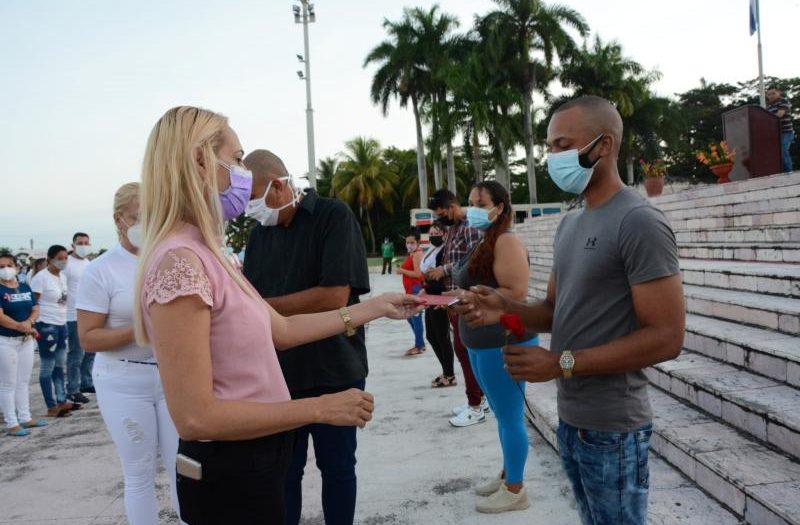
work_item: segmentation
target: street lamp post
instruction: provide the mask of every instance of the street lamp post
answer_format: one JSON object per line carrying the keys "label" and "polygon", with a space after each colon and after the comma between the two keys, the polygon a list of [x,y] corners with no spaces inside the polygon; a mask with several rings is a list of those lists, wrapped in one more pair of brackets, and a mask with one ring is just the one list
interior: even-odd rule
{"label": "street lamp post", "polygon": [[314,5],[307,0],[298,0],[300,5],[294,5],[293,10],[295,22],[303,24],[304,42],[304,55],[297,55],[298,59],[305,65],[305,72],[297,71],[298,76],[301,80],[305,80],[307,105],[306,108],[307,132],[308,166],[308,175],[309,181],[312,187],[316,188],[316,168],[314,138],[314,134],[313,111],[311,97],[310,58],[308,24],[315,22],[316,18],[314,9]]}

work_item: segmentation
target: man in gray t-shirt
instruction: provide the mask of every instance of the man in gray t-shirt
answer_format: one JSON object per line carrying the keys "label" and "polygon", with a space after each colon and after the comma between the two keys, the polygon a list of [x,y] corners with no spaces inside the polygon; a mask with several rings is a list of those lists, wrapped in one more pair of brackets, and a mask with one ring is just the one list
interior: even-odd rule
{"label": "man in gray t-shirt", "polygon": [[565,191],[583,195],[586,207],[563,217],[554,242],[554,260],[545,300],[531,305],[508,300],[492,289],[479,287],[461,297],[461,314],[473,326],[494,322],[501,311],[519,315],[527,327],[539,332],[552,332],[551,348],[510,346],[505,349],[505,365],[513,379],[540,382],[557,379],[559,423],[557,435],[563,466],[572,483],[583,525],[646,524],[649,480],[648,455],[652,416],[643,368],[677,357],[684,338],[685,310],[675,237],[664,215],[621,181],[616,167],[622,135],[622,120],[613,105],[600,97],[586,96],[569,101],[555,110],[548,127],[548,176]]}

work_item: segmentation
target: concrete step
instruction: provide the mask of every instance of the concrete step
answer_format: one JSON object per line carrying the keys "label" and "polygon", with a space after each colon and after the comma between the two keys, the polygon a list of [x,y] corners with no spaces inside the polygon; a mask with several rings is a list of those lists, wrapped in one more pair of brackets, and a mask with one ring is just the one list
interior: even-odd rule
{"label": "concrete step", "polygon": [[734,427],[772,445],[795,458],[800,458],[800,390],[690,351],[685,351],[674,360],[656,365],[647,369],[646,373],[651,382],[666,391]]}
{"label": "concrete step", "polygon": [[[727,204],[713,205],[708,205],[696,200],[687,200],[682,209],[666,209],[654,203],[658,208],[662,210],[670,221],[682,221],[709,218],[758,216],[762,215],[791,213],[797,210],[800,199],[800,186],[792,186],[793,191],[767,198],[760,198],[756,195],[750,194],[741,194],[741,201]],[[789,220],[789,222],[776,222],[784,224],[791,223],[790,215],[779,215],[778,221]],[[778,192],[784,189],[780,188],[771,191]]]}
{"label": "concrete step", "polygon": [[742,228],[764,226],[790,226],[800,224],[800,212],[797,211],[799,206],[797,199],[787,199],[776,204],[776,209],[763,213],[742,213],[737,210],[731,210],[727,212],[718,212],[707,208],[692,212],[698,217],[681,219],[671,216],[667,216],[674,231],[693,231],[709,229],[732,228]]}
{"label": "concrete step", "polygon": [[668,210],[682,209],[699,205],[708,206],[780,198],[784,196],[800,194],[800,171],[791,173],[734,182],[722,185],[701,185],[689,190],[672,194],[660,196],[652,199],[653,203],[663,209]]}
{"label": "concrete step", "polygon": [[[694,285],[728,289],[791,297],[800,298],[800,265],[794,264],[728,261],[693,259],[681,259],[681,266],[684,283]],[[534,272],[549,272],[549,267],[543,265],[530,268]]]}
{"label": "concrete step", "polygon": [[678,244],[699,243],[715,244],[720,243],[775,243],[800,242],[800,225],[774,226],[729,228],[680,231],[675,232]]}
{"label": "concrete step", "polygon": [[800,299],[788,297],[777,297],[748,292],[712,288],[690,285],[684,285],[687,312],[715,318],[778,331],[792,335],[800,335]]}
{"label": "concrete step", "polygon": [[[692,481],[651,451],[649,462],[651,481],[648,514],[648,524],[671,525],[728,525],[742,523],[736,516],[702,491]],[[555,433],[558,423],[554,384],[528,384],[528,399],[536,417],[531,422],[552,448],[558,449]]]}
{"label": "concrete step", "polygon": [[789,385],[800,388],[800,338],[764,329],[687,313],[684,348]]}
{"label": "concrete step", "polygon": [[778,244],[770,243],[741,243],[721,242],[719,243],[678,243],[678,251],[681,258],[714,260],[747,261],[789,263],[800,263],[800,242],[786,242]]}
{"label": "concrete step", "polygon": [[[654,430],[651,449],[716,500],[711,500],[704,492],[693,493],[704,499],[687,514],[685,524],[697,520],[703,524],[735,523],[744,518],[750,525],[800,525],[800,464],[688,406],[655,388],[650,388],[650,395],[654,413]],[[528,384],[526,397],[534,413],[533,424],[554,447],[557,420],[555,383],[538,384]],[[663,499],[659,493],[659,462],[655,462],[652,472],[650,523],[663,523],[654,519],[653,514],[662,508]]]}

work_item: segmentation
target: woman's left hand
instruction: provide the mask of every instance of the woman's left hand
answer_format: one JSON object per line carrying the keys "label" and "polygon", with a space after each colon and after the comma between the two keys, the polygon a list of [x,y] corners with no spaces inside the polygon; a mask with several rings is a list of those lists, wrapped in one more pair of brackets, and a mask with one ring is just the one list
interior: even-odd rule
{"label": "woman's left hand", "polygon": [[403,320],[418,314],[425,308],[423,302],[416,296],[399,293],[384,293],[378,299],[383,303],[384,311],[384,316],[392,319]]}

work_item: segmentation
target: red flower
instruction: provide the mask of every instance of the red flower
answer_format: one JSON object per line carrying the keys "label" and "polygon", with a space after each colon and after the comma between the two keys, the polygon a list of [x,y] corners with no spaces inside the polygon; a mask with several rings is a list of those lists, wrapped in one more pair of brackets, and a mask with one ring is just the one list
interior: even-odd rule
{"label": "red flower", "polygon": [[513,333],[517,338],[522,338],[525,333],[525,327],[519,315],[513,314],[502,314],[500,317],[500,323],[506,328],[507,332]]}

